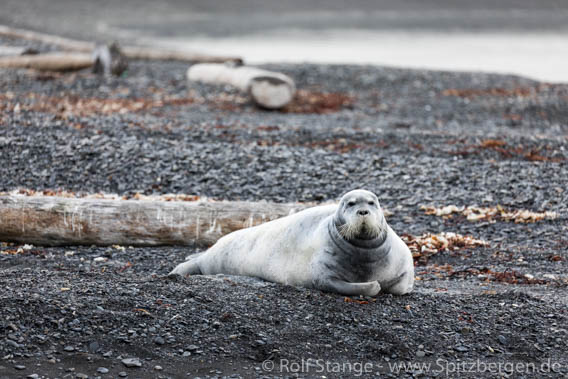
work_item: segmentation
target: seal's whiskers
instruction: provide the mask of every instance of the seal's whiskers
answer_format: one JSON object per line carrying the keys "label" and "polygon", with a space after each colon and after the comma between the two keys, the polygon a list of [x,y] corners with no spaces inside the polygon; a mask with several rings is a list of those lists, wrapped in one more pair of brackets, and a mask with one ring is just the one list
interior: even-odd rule
{"label": "seal's whiskers", "polygon": [[372,219],[370,220],[365,220],[363,221],[361,227],[362,225],[363,230],[368,236],[372,238],[378,238],[382,231],[382,227],[380,223],[376,222],[376,220]]}
{"label": "seal's whiskers", "polygon": [[379,236],[382,230],[381,225],[374,218],[357,218],[352,222],[348,222],[340,226],[338,230],[340,235],[347,240],[353,239],[354,237],[358,236],[363,232],[373,239]]}
{"label": "seal's whiskers", "polygon": [[353,223],[347,223],[342,225],[341,225],[338,230],[340,235],[347,240],[349,240],[353,238],[359,230],[359,225],[357,225]]}

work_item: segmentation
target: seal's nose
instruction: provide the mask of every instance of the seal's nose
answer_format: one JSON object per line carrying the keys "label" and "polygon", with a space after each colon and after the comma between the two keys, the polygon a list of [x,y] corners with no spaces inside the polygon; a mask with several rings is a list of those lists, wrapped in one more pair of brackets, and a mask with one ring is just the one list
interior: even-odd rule
{"label": "seal's nose", "polygon": [[369,211],[367,210],[358,210],[357,213],[359,216],[367,216],[369,213]]}

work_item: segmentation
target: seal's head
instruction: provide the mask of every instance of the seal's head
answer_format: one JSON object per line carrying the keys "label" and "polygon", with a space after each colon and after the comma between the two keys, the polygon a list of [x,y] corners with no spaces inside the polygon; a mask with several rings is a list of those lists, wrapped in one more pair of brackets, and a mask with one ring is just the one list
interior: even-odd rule
{"label": "seal's head", "polygon": [[334,220],[338,232],[346,241],[365,240],[374,240],[378,238],[386,232],[386,223],[383,212],[376,195],[371,192],[364,190],[353,190],[344,195],[341,200]]}

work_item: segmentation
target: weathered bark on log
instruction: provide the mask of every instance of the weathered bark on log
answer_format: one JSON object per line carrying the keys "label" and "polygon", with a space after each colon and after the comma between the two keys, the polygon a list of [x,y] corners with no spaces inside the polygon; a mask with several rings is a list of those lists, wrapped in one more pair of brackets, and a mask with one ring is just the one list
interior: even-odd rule
{"label": "weathered bark on log", "polygon": [[225,64],[214,64],[197,64],[190,67],[187,73],[187,78],[192,81],[221,85],[230,85],[235,87],[244,92],[249,93],[256,104],[262,107],[270,109],[276,109],[281,108],[288,104],[293,98],[295,93],[295,83],[290,77],[281,73],[264,70],[257,68],[244,66],[236,67],[232,67]]}
{"label": "weathered bark on log", "polygon": [[114,245],[137,246],[180,245],[195,244],[208,247],[213,244],[222,236],[239,229],[252,226],[294,213],[310,206],[306,204],[291,204],[236,202],[180,202],[85,199],[54,197],[35,197],[9,195],[0,197],[0,241],[24,243],[47,246],[68,245],[98,245],[103,246]]}
{"label": "weathered bark on log", "polygon": [[93,63],[93,55],[86,53],[48,53],[44,54],[0,57],[0,68],[28,68],[45,71],[73,71],[91,67]]}
{"label": "weathered bark on log", "polygon": [[18,56],[30,54],[36,54],[37,52],[32,49],[24,47],[4,46],[0,46],[0,57],[11,56]]}
{"label": "weathered bark on log", "polygon": [[[169,60],[173,60],[184,61],[193,63],[206,62],[233,62],[242,63],[241,57],[221,56],[213,56],[191,52],[148,47],[128,46],[121,46],[121,50],[126,57],[130,59]],[[0,24],[0,35],[10,37],[43,42],[43,43],[55,45],[65,50],[80,52],[91,52],[97,47],[95,43],[71,39],[63,37],[5,26]]]}

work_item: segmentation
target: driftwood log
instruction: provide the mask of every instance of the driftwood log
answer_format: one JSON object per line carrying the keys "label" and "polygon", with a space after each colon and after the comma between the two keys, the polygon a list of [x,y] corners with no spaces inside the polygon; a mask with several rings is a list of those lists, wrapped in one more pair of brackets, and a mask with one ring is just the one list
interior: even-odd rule
{"label": "driftwood log", "polygon": [[125,56],[130,59],[151,60],[170,60],[183,61],[191,63],[211,62],[213,63],[234,62],[239,64],[243,62],[242,58],[233,56],[220,56],[196,53],[194,52],[159,48],[139,46],[123,46],[122,50]]}
{"label": "driftwood log", "polygon": [[0,68],[26,68],[44,71],[75,71],[90,67],[93,67],[93,72],[108,74],[119,75],[126,70],[128,63],[117,44],[113,43],[110,47],[105,45],[97,46],[92,54],[78,52],[48,53],[29,55],[27,54],[15,56],[0,56]]}
{"label": "driftwood log", "polygon": [[188,80],[198,82],[220,85],[230,85],[235,87],[244,92],[248,93],[256,104],[264,108],[275,109],[281,108],[288,104],[293,98],[295,93],[295,84],[291,77],[284,74],[260,69],[255,67],[243,66],[234,67],[224,64],[203,63],[191,66],[188,70],[187,75]]}
{"label": "driftwood log", "polygon": [[84,69],[93,65],[93,56],[89,53],[44,53],[46,54],[9,56],[0,57],[0,68],[28,68],[46,71],[72,71]]}
{"label": "driftwood log", "polygon": [[0,241],[24,243],[47,246],[68,245],[98,245],[103,246],[114,245],[137,246],[180,245],[194,244],[204,246],[211,246],[222,236],[239,229],[252,226],[294,213],[310,206],[306,204],[291,204],[236,202],[211,202],[207,201],[181,202],[68,198],[47,196],[38,196],[5,195],[0,197]]}
{"label": "driftwood log", "polygon": [[[150,47],[128,46],[121,46],[122,53],[129,59],[168,60],[176,60],[194,63],[205,62],[242,62],[242,58],[229,56],[215,56],[193,52],[165,49]],[[77,40],[58,36],[26,30],[0,25],[0,35],[15,38],[37,41],[57,46],[65,50],[70,51],[90,53],[95,49],[96,44],[91,42]]]}
{"label": "driftwood log", "polygon": [[71,39],[63,37],[42,33],[0,25],[0,35],[6,37],[22,39],[33,41],[37,41],[61,47],[65,50],[88,52],[92,51],[95,46],[93,43]]}

